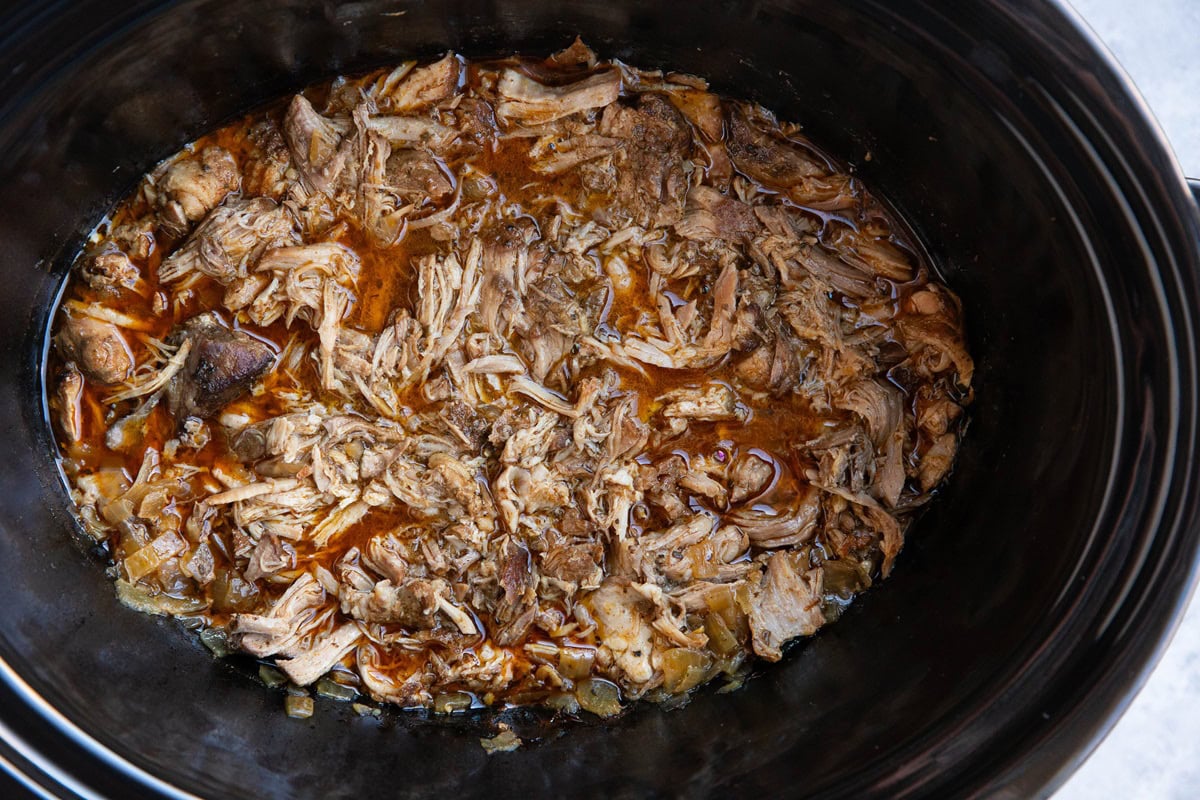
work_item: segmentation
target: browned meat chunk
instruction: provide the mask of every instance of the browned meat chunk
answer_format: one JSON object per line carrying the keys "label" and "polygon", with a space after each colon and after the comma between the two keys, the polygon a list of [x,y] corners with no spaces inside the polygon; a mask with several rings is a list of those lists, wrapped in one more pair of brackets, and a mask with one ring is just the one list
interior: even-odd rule
{"label": "browned meat chunk", "polygon": [[454,108],[456,126],[460,132],[459,140],[462,145],[481,149],[496,137],[497,129],[495,112],[491,104],[481,98],[467,97]]}
{"label": "browned meat chunk", "polygon": [[388,189],[404,197],[417,200],[425,198],[435,202],[441,201],[453,191],[453,186],[437,160],[427,152],[420,150],[397,150],[392,152],[386,162],[385,181]]}
{"label": "browned meat chunk", "polygon": [[536,159],[534,167],[538,172],[549,174],[561,174],[589,161],[613,154],[620,148],[624,146],[622,140],[612,137],[585,134],[569,138],[557,144],[551,153],[532,153]]}
{"label": "browned meat chunk", "polygon": [[843,489],[857,494],[873,482],[875,467],[875,449],[872,441],[859,426],[849,426],[831,432],[817,440],[807,443],[807,447],[818,460],[820,481],[823,487]]}
{"label": "browned meat chunk", "polygon": [[735,504],[756,497],[766,490],[768,486],[775,476],[775,467],[755,454],[746,454],[735,462],[731,471],[731,486],[730,501]]}
{"label": "browned meat chunk", "polygon": [[598,586],[603,574],[598,563],[596,547],[592,545],[561,545],[551,549],[544,555],[542,570],[544,574],[562,582],[582,588],[594,588]]}
{"label": "browned meat chunk", "polygon": [[759,128],[751,121],[745,107],[738,105],[732,105],[727,116],[727,148],[734,165],[744,174],[770,188],[785,190],[809,177],[823,175],[827,170],[813,158],[801,151],[799,147]]}
{"label": "browned meat chunk", "polygon": [[683,237],[700,241],[712,239],[724,239],[728,241],[746,240],[761,227],[750,205],[724,195],[713,188],[701,185],[692,188],[688,195],[685,215],[675,226],[676,232]]}
{"label": "browned meat chunk", "polygon": [[898,282],[904,282],[911,279],[913,270],[908,256],[885,238],[874,238],[847,226],[836,226],[827,236],[827,241],[841,252],[843,259],[869,274],[879,275]]}
{"label": "browned meat chunk", "polygon": [[877,380],[860,380],[848,386],[835,401],[836,407],[852,411],[862,419],[873,441],[877,446],[881,446],[896,432],[902,421],[902,406],[903,398],[898,389]]}
{"label": "browned meat chunk", "polygon": [[438,623],[437,615],[439,594],[434,584],[425,580],[413,580],[400,585],[393,584],[390,580],[384,580],[375,584],[372,590],[349,606],[348,613],[358,619],[368,622],[393,623],[415,630],[426,630],[434,628]]}
{"label": "browned meat chunk", "polygon": [[663,511],[668,519],[678,518],[689,511],[681,495],[680,482],[687,473],[686,465],[680,456],[673,455],[654,465],[652,469],[641,470],[636,488],[642,491],[647,502]]}
{"label": "browned meat chunk", "polygon": [[597,213],[598,218],[605,223],[632,222],[642,225],[664,225],[673,223],[681,217],[688,186],[683,164],[692,142],[691,130],[685,118],[665,96],[655,93],[642,93],[633,107],[614,103],[606,108],[599,127],[600,134],[621,140],[625,143],[615,160],[616,184],[611,201]]}
{"label": "browned meat chunk", "polygon": [[209,313],[188,320],[172,336],[173,342],[191,341],[191,348],[183,368],[169,383],[167,389],[168,404],[173,416],[181,421],[187,417],[207,418],[247,391],[274,363],[275,355],[271,347],[244,332],[232,330],[222,325],[216,315]]}
{"label": "browned meat chunk", "polygon": [[820,492],[811,486],[798,486],[789,478],[782,487],[777,487],[774,494],[785,499],[781,502],[761,507],[757,504],[735,508],[729,515],[729,520],[741,527],[755,546],[763,549],[795,546],[811,540],[816,533],[821,514]]}
{"label": "browned meat chunk", "polygon": [[[249,653],[261,657],[279,654],[292,654],[300,651],[303,635],[313,627],[314,617],[313,611],[325,601],[325,591],[309,573],[302,573],[265,612],[260,614],[244,613],[233,614],[230,621],[230,631],[234,636],[235,643]],[[242,581],[240,576],[235,580]]]}
{"label": "browned meat chunk", "polygon": [[381,110],[389,112],[406,112],[419,110],[435,104],[451,96],[457,90],[461,69],[460,61],[453,53],[449,53],[440,60],[431,64],[414,69],[397,84],[381,94],[378,99]]}
{"label": "browned meat chunk", "polygon": [[818,245],[811,245],[806,243],[798,246],[794,252],[795,261],[811,275],[837,290],[853,297],[866,298],[876,294],[876,284],[870,275],[855,267]]}
{"label": "browned meat chunk", "polygon": [[500,583],[504,593],[504,601],[511,605],[520,601],[532,582],[533,577],[530,553],[527,548],[520,544],[510,540],[505,550],[505,556],[502,563],[500,574]]}
{"label": "browned meat chunk", "polygon": [[735,365],[736,374],[747,386],[777,394],[781,393],[791,388],[799,373],[798,347],[796,342],[792,341],[782,332],[777,332],[773,341],[766,342],[752,350]]}
{"label": "browned meat chunk", "polygon": [[523,638],[528,630],[538,609],[535,591],[536,579],[531,554],[525,546],[509,540],[500,568],[500,586],[503,592],[496,605],[494,613],[499,626],[495,636],[497,643],[503,645],[511,644]]}
{"label": "browned meat chunk", "polygon": [[485,417],[469,406],[457,400],[451,400],[443,410],[442,417],[453,433],[472,451],[477,451],[488,439],[491,425]]}
{"label": "browned meat chunk", "polygon": [[237,165],[230,153],[221,147],[211,146],[196,155],[182,158],[170,164],[155,186],[161,228],[170,235],[177,237],[184,235],[192,225],[202,219],[230,193],[238,190],[240,179]]}
{"label": "browned meat chunk", "polygon": [[912,363],[921,374],[932,376],[944,373],[953,373],[959,386],[968,387],[973,379],[974,363],[967,351],[957,299],[941,288],[932,285],[913,295],[909,302],[914,313],[900,320],[898,326],[902,341],[913,355]]}
{"label": "browned meat chunk", "polygon": [[117,325],[82,315],[64,314],[56,342],[64,359],[74,362],[88,380],[103,385],[117,384],[129,377],[133,367],[133,358],[123,335]]}
{"label": "browned meat chunk", "polygon": [[953,434],[944,434],[936,439],[924,454],[919,474],[922,491],[930,491],[941,482],[949,471],[957,448],[957,436]]}
{"label": "browned meat chunk", "polygon": [[291,165],[291,157],[287,144],[279,127],[272,119],[266,119],[254,126],[249,132],[248,137],[254,148],[252,158],[248,159],[242,183],[244,193],[248,196],[266,196],[278,201],[282,200],[289,187],[288,172]]}
{"label": "browned meat chunk", "polygon": [[111,239],[115,248],[125,253],[132,259],[146,259],[155,249],[157,245],[155,234],[155,217],[149,214],[137,219],[127,219],[117,224],[112,230]]}
{"label": "browned meat chunk", "polygon": [[402,584],[407,576],[409,567],[400,542],[394,535],[374,537],[368,544],[363,558],[364,564],[396,585]]}
{"label": "browned meat chunk", "polygon": [[140,272],[125,253],[115,248],[105,248],[86,257],[80,266],[82,276],[93,289],[101,290],[130,289],[136,286],[140,278]]}

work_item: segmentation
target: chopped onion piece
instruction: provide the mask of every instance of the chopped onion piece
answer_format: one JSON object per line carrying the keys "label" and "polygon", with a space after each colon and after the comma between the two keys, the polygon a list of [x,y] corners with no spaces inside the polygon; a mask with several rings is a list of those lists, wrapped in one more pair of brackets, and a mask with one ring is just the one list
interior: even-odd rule
{"label": "chopped onion piece", "polygon": [[153,540],[147,545],[139,549],[125,558],[124,563],[125,569],[130,579],[136,581],[154,572],[168,559],[181,553],[186,550],[186,542],[174,531],[167,531]]}
{"label": "chopped onion piece", "polygon": [[617,685],[609,681],[598,678],[589,678],[579,682],[576,687],[576,696],[581,707],[585,710],[602,717],[610,717],[620,713],[622,709],[620,702],[620,691]]}
{"label": "chopped onion piece", "polygon": [[314,702],[312,698],[308,696],[303,696],[289,695],[285,697],[285,710],[288,717],[299,719],[306,719],[312,717],[314,712]]}

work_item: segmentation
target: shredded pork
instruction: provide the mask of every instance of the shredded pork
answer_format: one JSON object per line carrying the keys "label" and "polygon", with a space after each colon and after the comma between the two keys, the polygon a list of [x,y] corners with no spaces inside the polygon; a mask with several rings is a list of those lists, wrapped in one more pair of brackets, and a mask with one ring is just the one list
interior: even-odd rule
{"label": "shredded pork", "polygon": [[236,649],[275,664],[296,687],[327,681],[390,704],[443,707],[460,692],[483,704],[560,701],[573,692],[583,707],[609,714],[617,688],[625,698],[686,692],[720,674],[739,679],[752,657],[778,661],[788,641],[813,634],[894,563],[912,518],[951,470],[973,379],[958,304],[860,182],[763,109],[713,95],[701,79],[602,62],[580,42],[546,61],[467,62],[456,56],[335,83],[204,138],[153,172],[96,233],[78,263],[56,326],[52,395],[64,463],[84,527],[112,553],[122,599],[144,610],[187,618]]}

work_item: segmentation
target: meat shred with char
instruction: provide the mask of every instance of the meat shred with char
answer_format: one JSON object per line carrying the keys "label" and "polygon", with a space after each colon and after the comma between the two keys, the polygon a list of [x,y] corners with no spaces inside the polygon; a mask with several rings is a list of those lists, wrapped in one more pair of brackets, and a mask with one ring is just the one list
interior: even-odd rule
{"label": "meat shred with char", "polygon": [[625,699],[685,693],[722,674],[739,681],[754,658],[778,661],[788,641],[812,634],[894,564],[911,519],[951,470],[973,381],[957,297],[937,281],[897,223],[852,175],[762,108],[714,96],[702,79],[603,62],[579,42],[551,59],[472,63],[453,55],[316,88],[199,140],[152,172],[97,230],[76,265],[56,322],[49,389],[65,471],[85,529],[112,554],[121,600],[141,610],[188,619],[205,637],[269,662],[297,686],[332,684],[385,703],[458,709],[458,692],[486,705],[540,703],[612,713],[614,684]]}

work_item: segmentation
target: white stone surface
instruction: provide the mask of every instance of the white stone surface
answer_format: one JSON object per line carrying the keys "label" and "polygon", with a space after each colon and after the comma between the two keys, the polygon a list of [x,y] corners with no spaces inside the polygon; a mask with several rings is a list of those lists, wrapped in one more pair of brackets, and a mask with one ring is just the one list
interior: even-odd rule
{"label": "white stone surface", "polygon": [[1200,35],[1200,2],[1191,0],[1072,0],[1072,4],[1118,59],[1148,102],[1171,141],[1185,174],[1200,179]]}
{"label": "white stone surface", "polygon": [[[1193,601],[1162,660],[1119,722],[1079,770],[1054,794],[1054,800],[1194,800],[1200,797],[1200,603]],[[1131,75],[1165,131],[1186,174],[1200,179],[1200,0],[1072,0],[1077,9]]]}

